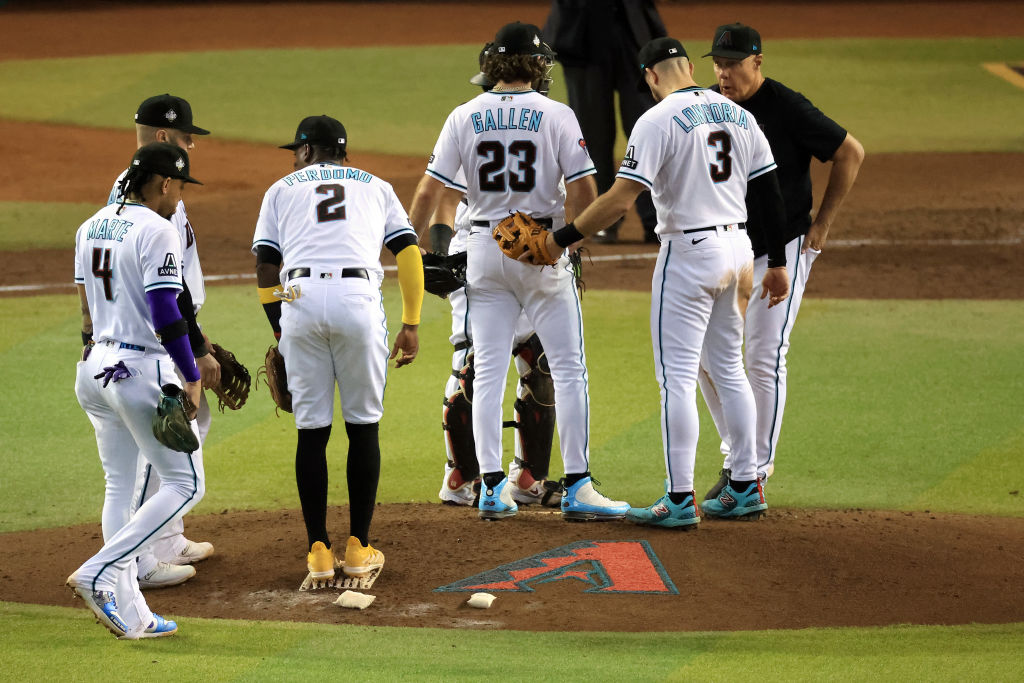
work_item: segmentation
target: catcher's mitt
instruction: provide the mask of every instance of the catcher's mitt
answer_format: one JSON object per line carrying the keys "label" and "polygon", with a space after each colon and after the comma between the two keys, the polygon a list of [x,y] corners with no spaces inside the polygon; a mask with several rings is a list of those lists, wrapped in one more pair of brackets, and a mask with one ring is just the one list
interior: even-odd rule
{"label": "catcher's mitt", "polygon": [[217,395],[220,412],[224,412],[225,407],[235,410],[239,409],[245,404],[248,397],[251,385],[251,378],[248,369],[238,361],[233,353],[214,343],[211,347],[211,353],[220,365],[221,371],[221,379],[219,385],[210,389]]}
{"label": "catcher's mitt", "polygon": [[424,287],[426,291],[442,298],[446,298],[452,292],[466,285],[466,251],[446,256],[435,253],[429,252],[422,256],[424,271]]}
{"label": "catcher's mitt", "polygon": [[181,388],[172,384],[161,386],[161,394],[152,423],[153,434],[160,443],[173,450],[187,453],[191,453],[199,448],[199,441],[190,424],[191,418],[197,412],[195,407]]}
{"label": "catcher's mitt", "polygon": [[516,212],[500,222],[494,229],[492,234],[501,249],[510,259],[517,260],[527,251],[530,255],[530,262],[536,265],[552,265],[556,264],[561,254],[557,253],[553,255],[548,252],[546,244],[548,232],[531,217],[520,212]]}
{"label": "catcher's mitt", "polygon": [[288,387],[285,361],[277,346],[269,346],[265,359],[265,365],[258,370],[257,377],[262,376],[271,393],[272,398],[278,407],[288,413],[292,413],[292,397]]}

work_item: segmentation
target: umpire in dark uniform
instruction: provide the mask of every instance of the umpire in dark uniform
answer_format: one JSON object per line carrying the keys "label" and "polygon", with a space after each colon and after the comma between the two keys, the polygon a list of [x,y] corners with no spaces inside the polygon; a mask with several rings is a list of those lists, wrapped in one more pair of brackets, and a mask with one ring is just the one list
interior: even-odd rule
{"label": "umpire in dark uniform", "polygon": [[[621,122],[627,138],[640,115],[655,104],[649,91],[639,92],[637,88],[636,56],[640,48],[654,38],[666,36],[667,32],[652,0],[553,0],[550,13],[542,33],[557,54],[565,75],[569,104],[576,115],[597,171],[596,180],[599,193],[605,193],[613,184],[615,172],[614,149],[616,134],[614,95],[618,91]],[[658,242],[655,231],[657,219],[650,193],[644,191],[637,200],[636,207],[644,228],[645,242]],[[594,236],[594,241],[609,243],[616,241],[620,222]]]}
{"label": "umpire in dark uniform", "polygon": [[[760,33],[748,26],[738,23],[717,27],[709,56],[713,58],[717,84],[712,88],[752,113],[768,139],[776,164],[785,210],[786,261],[792,289],[786,305],[769,308],[756,284],[745,311],[745,366],[755,397],[757,413],[756,446],[758,478],[765,479],[773,473],[787,391],[787,356],[792,331],[813,264],[821,252],[842,201],[853,186],[864,157],[863,147],[852,135],[812,104],[805,96],[762,74],[763,48]],[[747,196],[747,229],[754,251],[754,282],[758,283],[766,268],[767,250],[763,218],[755,197]],[[720,408],[714,387],[709,385],[705,373],[699,373],[701,391],[723,439],[723,451],[726,455],[722,477],[707,497],[715,498],[720,486],[727,481],[731,461]],[[811,215],[813,201],[810,172],[811,157],[831,165],[828,182],[816,214]]]}

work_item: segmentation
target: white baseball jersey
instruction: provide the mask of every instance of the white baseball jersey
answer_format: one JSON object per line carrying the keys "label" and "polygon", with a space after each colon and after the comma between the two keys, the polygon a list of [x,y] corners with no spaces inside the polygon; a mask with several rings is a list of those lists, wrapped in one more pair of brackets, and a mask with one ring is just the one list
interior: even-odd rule
{"label": "white baseball jersey", "polygon": [[[194,232],[189,222],[185,205],[183,201],[179,201],[175,212],[169,220],[178,232],[182,245],[182,280],[189,289],[195,313],[198,313],[205,301],[205,286]],[[127,170],[116,179],[108,199],[108,204],[121,203],[122,196],[119,190],[119,185]]]}
{"label": "white baseball jersey", "polygon": [[293,267],[365,268],[375,273],[378,285],[384,276],[379,259],[382,245],[405,233],[415,235],[405,211],[390,184],[366,171],[323,161],[289,174],[272,185],[264,197],[254,235],[253,254],[260,245],[268,245],[283,254],[282,277]]}
{"label": "white baseball jersey", "polygon": [[777,168],[769,144],[752,114],[716,92],[692,86],[674,92],[641,116],[630,135],[626,155],[616,176],[639,182],[651,189],[658,217],[657,233],[664,238],[690,229],[743,222],[747,216],[745,202],[747,181]]}
{"label": "white baseball jersey", "polygon": [[[458,107],[449,115],[430,158],[426,173],[449,186],[467,192],[471,220],[498,220],[517,210],[536,217],[560,217],[563,213],[564,189],[559,182],[563,177],[567,183],[596,172],[588,153],[577,119],[571,109],[532,90],[516,92],[487,92]],[[456,181],[460,167],[467,171],[465,185]],[[554,154],[537,153],[539,149],[556,150]]]}
{"label": "white baseball jersey", "polygon": [[154,330],[145,292],[160,288],[182,289],[179,265],[182,258],[181,243],[173,226],[147,207],[128,202],[118,216],[118,205],[107,205],[83,224],[76,233],[75,282],[85,286],[93,327],[93,337],[95,341],[112,340],[162,351]]}

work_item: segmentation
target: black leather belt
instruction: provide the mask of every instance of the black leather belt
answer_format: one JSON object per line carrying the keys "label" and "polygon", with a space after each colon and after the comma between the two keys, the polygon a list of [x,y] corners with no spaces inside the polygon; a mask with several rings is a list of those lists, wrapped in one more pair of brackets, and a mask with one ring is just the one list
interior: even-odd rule
{"label": "black leather belt", "polygon": [[[342,278],[361,278],[370,280],[367,270],[363,268],[342,268],[341,275]],[[307,267],[293,268],[286,272],[286,280],[304,277],[310,277],[311,273],[311,269]]]}
{"label": "black leather belt", "polygon": [[[477,227],[490,228],[492,224],[501,221],[494,221],[474,220],[470,222],[472,227]],[[553,222],[551,218],[534,218],[535,221],[544,228],[548,230],[552,229]]]}
{"label": "black leather belt", "polygon": [[[711,226],[699,228],[686,230],[682,231],[684,234],[688,234],[709,231],[716,231],[722,227],[730,227],[728,226]],[[736,225],[738,229],[742,230],[746,230],[746,224],[744,223],[733,224]]]}

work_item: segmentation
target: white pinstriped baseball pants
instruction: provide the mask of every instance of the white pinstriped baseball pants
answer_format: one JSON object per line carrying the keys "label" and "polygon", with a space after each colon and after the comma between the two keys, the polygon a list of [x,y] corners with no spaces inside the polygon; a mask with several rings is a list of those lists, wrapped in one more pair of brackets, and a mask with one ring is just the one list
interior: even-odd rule
{"label": "white pinstriped baseball pants", "polygon": [[502,404],[513,341],[520,313],[525,311],[545,350],[555,390],[556,420],[565,474],[580,473],[589,470],[589,405],[581,307],[568,260],[564,256],[555,267],[534,266],[513,261],[502,253],[488,230],[482,229],[469,235],[467,276],[469,283],[468,295],[475,354],[475,371],[473,409],[473,429],[481,473],[502,471]]}
{"label": "white pinstriped baseball pants", "polygon": [[694,467],[699,424],[696,402],[696,383],[704,348],[707,365],[721,396],[724,418],[734,436],[735,467],[734,478],[754,480],[754,431],[756,415],[753,397],[743,369],[742,354],[742,319],[737,300],[741,276],[751,273],[753,253],[745,231],[710,231],[663,238],[652,282],[651,327],[656,377],[660,387],[663,446],[670,492],[689,492],[694,490]]}
{"label": "white pinstriped baseball pants", "polygon": [[[152,420],[162,384],[179,382],[170,356],[118,348],[116,343],[99,342],[86,360],[78,363],[75,391],[79,401],[94,426],[98,450],[106,481],[102,518],[104,546],[75,572],[76,584],[90,589],[114,591],[123,617],[130,629],[147,626],[153,617],[137,585],[135,557],[167,528],[195,505],[206,491],[201,448],[192,455],[170,450],[159,443],[152,434]],[[132,515],[131,510],[140,455],[148,460],[161,476],[161,488]],[[132,377],[104,386],[94,375],[122,360],[132,372]]]}

